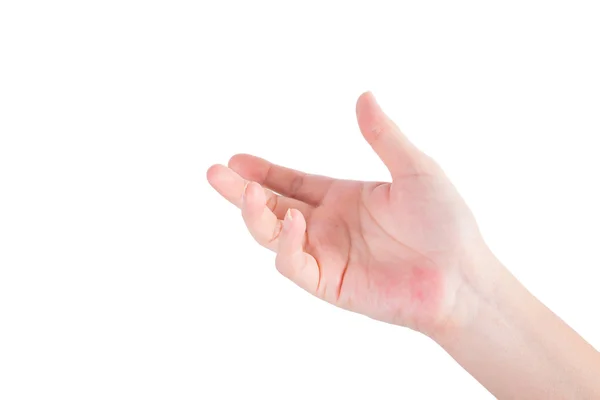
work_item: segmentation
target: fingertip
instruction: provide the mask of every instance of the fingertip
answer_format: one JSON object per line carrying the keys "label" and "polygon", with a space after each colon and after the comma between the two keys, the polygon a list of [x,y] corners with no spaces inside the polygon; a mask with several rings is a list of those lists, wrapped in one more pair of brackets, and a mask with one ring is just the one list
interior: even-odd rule
{"label": "fingertip", "polygon": [[280,234],[275,264],[277,269],[281,274],[312,294],[316,294],[320,278],[320,272],[316,259],[304,251],[304,242],[306,239],[306,228],[304,216],[299,210],[293,209],[289,209],[284,220],[284,225],[282,233]]}
{"label": "fingertip", "polygon": [[357,114],[359,114],[374,106],[377,106],[377,102],[375,97],[373,93],[370,91],[366,91],[359,96],[357,100],[356,106],[356,110]]}
{"label": "fingertip", "polygon": [[243,206],[247,208],[254,209],[262,209],[265,205],[266,201],[263,188],[256,182],[251,181],[246,184],[243,192],[242,197]]}
{"label": "fingertip", "polygon": [[249,154],[240,153],[232,156],[227,166],[246,179],[258,182],[263,182],[269,168],[270,163],[263,159]]}
{"label": "fingertip", "polygon": [[298,224],[304,228],[306,223],[305,219],[302,213],[297,209],[289,209],[288,211],[289,217],[294,224]]}
{"label": "fingertip", "polygon": [[284,221],[288,222],[288,223],[292,222],[293,218],[291,212],[292,209],[288,209],[286,212],[284,219]]}
{"label": "fingertip", "polygon": [[234,169],[239,166],[243,164],[244,158],[248,156],[247,155],[242,153],[239,153],[234,155],[229,159],[228,163],[228,167]]}
{"label": "fingertip", "polygon": [[294,230],[295,220],[295,219],[298,219],[298,215],[294,219],[293,209],[288,209],[284,217],[283,222],[283,232],[285,235],[289,235]]}
{"label": "fingertip", "polygon": [[367,90],[360,95],[358,99],[358,102],[365,101],[370,99],[374,99],[374,95],[371,90]]}
{"label": "fingertip", "polygon": [[206,178],[209,182],[213,179],[217,165],[211,165],[206,171]]}
{"label": "fingertip", "polygon": [[247,183],[246,188],[246,193],[249,193],[254,196],[264,194],[264,192],[261,185],[253,181],[251,181]]}
{"label": "fingertip", "polygon": [[218,183],[219,177],[221,173],[223,168],[227,168],[222,165],[218,164],[214,164],[207,169],[206,174],[206,178],[208,181],[213,187]]}
{"label": "fingertip", "polygon": [[306,222],[302,213],[296,209],[288,209],[284,218],[282,230],[282,235],[281,242],[282,246],[281,250],[288,252],[293,251],[300,251],[302,248],[304,239],[304,235],[306,231]]}

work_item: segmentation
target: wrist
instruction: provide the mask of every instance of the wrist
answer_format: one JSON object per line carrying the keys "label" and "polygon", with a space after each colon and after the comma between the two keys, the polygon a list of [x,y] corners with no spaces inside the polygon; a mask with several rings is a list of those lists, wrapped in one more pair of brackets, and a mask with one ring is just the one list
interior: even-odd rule
{"label": "wrist", "polygon": [[[597,373],[600,369],[600,354],[538,300],[505,268],[490,253],[489,257],[481,258],[473,270],[467,269],[456,293],[453,311],[447,320],[430,336],[476,379],[498,398],[600,398],[600,387],[597,383]],[[477,275],[478,270],[485,274]]]}
{"label": "wrist", "polygon": [[484,245],[480,250],[472,253],[454,276],[449,279],[448,287],[454,288],[449,292],[447,316],[427,335],[442,346],[453,341],[470,330],[478,329],[476,325],[486,320],[481,315],[488,315],[491,310],[498,310],[503,307],[505,302],[516,296],[520,291],[524,289],[516,279]]}

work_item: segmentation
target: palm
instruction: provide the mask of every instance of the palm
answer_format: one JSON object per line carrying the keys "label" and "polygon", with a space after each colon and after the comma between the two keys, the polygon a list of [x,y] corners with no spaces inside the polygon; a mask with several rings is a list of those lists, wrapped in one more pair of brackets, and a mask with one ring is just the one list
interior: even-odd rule
{"label": "palm", "polygon": [[[230,162],[230,168],[215,166],[209,172],[209,180],[222,195],[241,207],[246,224],[257,241],[278,253],[278,269],[301,286],[321,298],[339,306],[374,318],[423,330],[429,329],[445,316],[453,289],[452,278],[460,263],[462,237],[477,237],[477,229],[470,212],[443,173],[431,160],[406,142],[401,143],[404,154],[387,154],[399,147],[380,142],[388,130],[396,129],[368,97],[364,102],[362,116],[359,103],[359,124],[363,133],[394,175],[393,183],[347,181],[305,174],[274,165],[252,156],[237,155]],[[295,209],[294,227],[283,233],[281,220],[288,209]],[[257,182],[273,192],[252,183],[244,190],[244,181]],[[246,200],[240,203],[240,192],[245,192]]]}
{"label": "palm", "polygon": [[[456,263],[460,256],[460,248],[456,233],[465,230],[463,226],[470,221],[468,211],[452,187],[444,178],[432,175],[412,175],[393,183],[335,181],[324,197],[322,203],[307,217],[307,251],[314,256],[323,270],[317,294],[321,297],[343,307],[386,321],[423,328],[439,316],[441,310],[442,273]],[[457,210],[463,209],[466,218],[457,218]]]}

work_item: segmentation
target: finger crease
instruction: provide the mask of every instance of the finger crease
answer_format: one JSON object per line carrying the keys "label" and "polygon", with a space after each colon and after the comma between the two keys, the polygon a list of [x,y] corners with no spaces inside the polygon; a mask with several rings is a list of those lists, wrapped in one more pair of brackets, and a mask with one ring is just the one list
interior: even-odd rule
{"label": "finger crease", "polygon": [[292,180],[290,184],[290,195],[291,197],[295,197],[300,191],[304,183],[304,175],[302,174],[297,174]]}

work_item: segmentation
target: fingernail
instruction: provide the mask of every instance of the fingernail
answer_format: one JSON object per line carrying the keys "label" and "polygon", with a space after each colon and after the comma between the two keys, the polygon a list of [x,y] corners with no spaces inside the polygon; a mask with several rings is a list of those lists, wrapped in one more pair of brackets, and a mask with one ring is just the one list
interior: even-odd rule
{"label": "fingernail", "polygon": [[283,229],[287,231],[288,230],[290,229],[292,222],[293,216],[292,218],[291,209],[288,209],[285,216],[283,224]]}
{"label": "fingernail", "polygon": [[244,187],[241,198],[242,204],[244,204],[246,199],[246,193],[249,182],[246,182],[244,186]]}

